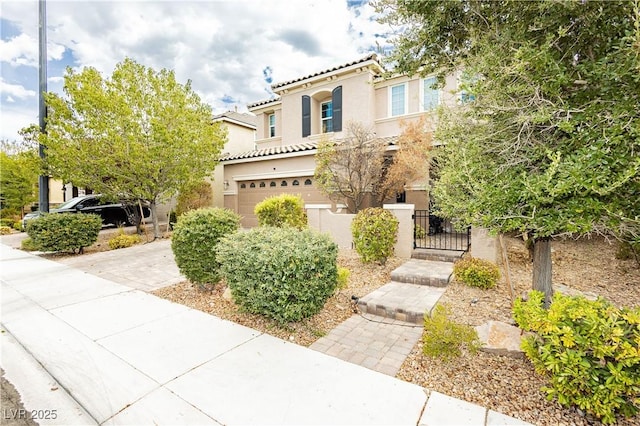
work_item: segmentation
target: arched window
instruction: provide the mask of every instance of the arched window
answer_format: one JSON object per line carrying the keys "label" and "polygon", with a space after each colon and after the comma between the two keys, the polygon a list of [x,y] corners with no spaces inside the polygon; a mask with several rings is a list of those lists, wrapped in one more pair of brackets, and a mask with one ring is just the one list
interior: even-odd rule
{"label": "arched window", "polygon": [[255,188],[256,186],[254,182],[253,181],[250,185],[250,188]]}
{"label": "arched window", "polygon": [[270,187],[276,187],[276,183],[277,182],[274,181],[270,182]]}
{"label": "arched window", "polygon": [[297,180],[293,180],[292,185],[293,186],[299,186],[299,181]]}
{"label": "arched window", "polygon": [[281,186],[286,186],[288,185],[287,181],[283,180],[281,183]]}
{"label": "arched window", "polygon": [[305,187],[306,186],[312,185],[312,183],[311,179],[306,179],[304,183]]}
{"label": "arched window", "polygon": [[241,189],[245,189],[246,188],[246,184],[244,183],[243,182],[240,186]]}
{"label": "arched window", "polygon": [[264,188],[266,186],[265,182],[260,182],[259,186],[260,188]]}

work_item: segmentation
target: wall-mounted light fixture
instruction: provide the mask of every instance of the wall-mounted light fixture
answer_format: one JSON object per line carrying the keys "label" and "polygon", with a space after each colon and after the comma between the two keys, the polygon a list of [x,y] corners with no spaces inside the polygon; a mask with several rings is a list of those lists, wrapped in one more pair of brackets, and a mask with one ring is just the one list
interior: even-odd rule
{"label": "wall-mounted light fixture", "polygon": [[229,188],[229,182],[228,180],[224,180],[223,184],[224,190],[228,190]]}

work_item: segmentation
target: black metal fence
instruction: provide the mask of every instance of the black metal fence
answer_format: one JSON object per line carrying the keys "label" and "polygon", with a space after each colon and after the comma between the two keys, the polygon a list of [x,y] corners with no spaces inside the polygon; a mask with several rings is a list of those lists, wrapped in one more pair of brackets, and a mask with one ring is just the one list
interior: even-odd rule
{"label": "black metal fence", "polygon": [[460,230],[456,229],[450,220],[441,218],[430,213],[429,210],[416,210],[414,214],[414,248],[436,249],[443,250],[466,251],[470,248],[470,226],[465,230]]}

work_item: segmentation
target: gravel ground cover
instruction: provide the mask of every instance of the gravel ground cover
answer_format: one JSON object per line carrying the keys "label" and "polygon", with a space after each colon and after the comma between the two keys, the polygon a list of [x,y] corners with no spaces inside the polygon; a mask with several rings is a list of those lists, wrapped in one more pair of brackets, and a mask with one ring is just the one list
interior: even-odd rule
{"label": "gravel ground cover", "polygon": [[[585,425],[600,424],[597,420],[577,410],[564,408],[553,402],[547,401],[540,388],[545,385],[544,377],[537,375],[527,358],[515,359],[481,352],[475,355],[466,354],[448,363],[422,356],[419,341],[398,372],[397,377],[424,387],[475,403],[537,425]],[[308,346],[355,313],[350,296],[364,296],[390,281],[390,272],[404,262],[396,258],[389,259],[386,265],[362,265],[354,251],[341,250],[338,264],[351,270],[348,286],[329,299],[325,307],[319,314],[302,322],[281,327],[274,322],[260,316],[241,312],[233,302],[224,298],[224,283],[204,290],[186,282],[155,291],[156,295],[303,345]],[[602,296],[621,306],[640,306],[640,269],[634,260],[615,260],[616,245],[601,238],[577,240],[554,241],[552,251],[554,283]],[[452,281],[440,302],[452,306],[452,319],[457,322],[478,326],[488,320],[511,322],[511,295],[504,275],[498,286],[490,290],[475,289]],[[515,296],[520,296],[530,290],[532,268],[528,253],[520,239],[505,238]],[[635,418],[620,420],[619,425],[640,425],[640,416]]]}

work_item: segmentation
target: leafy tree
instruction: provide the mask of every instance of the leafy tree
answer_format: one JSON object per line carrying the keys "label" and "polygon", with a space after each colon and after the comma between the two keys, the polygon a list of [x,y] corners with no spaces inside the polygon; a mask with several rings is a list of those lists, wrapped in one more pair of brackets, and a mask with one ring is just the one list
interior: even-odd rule
{"label": "leafy tree", "polygon": [[211,185],[208,181],[204,180],[203,181],[197,182],[190,185],[186,188],[181,189],[177,199],[176,210],[177,217],[189,211],[213,206],[213,194]]}
{"label": "leafy tree", "polygon": [[68,68],[64,78],[65,97],[49,92],[46,99],[49,110],[47,133],[42,139],[47,149],[47,162],[52,175],[79,186],[89,187],[109,197],[127,200],[143,200],[149,202],[152,213],[155,238],[160,236],[156,205],[174,195],[177,191],[203,179],[212,173],[219,153],[226,139],[226,133],[219,123],[211,123],[212,111],[193,91],[189,82],[183,85],[177,82],[173,71],[163,69],[157,72],[128,58],[117,65],[111,77],[105,79],[95,68],[86,68],[79,72]]}
{"label": "leafy tree", "polygon": [[321,141],[318,147],[316,158],[315,180],[321,191],[331,198],[338,201],[346,201],[349,211],[357,213],[363,207],[366,197],[379,186],[382,180],[381,170],[384,164],[384,157],[387,144],[383,140],[376,138],[372,130],[359,123],[349,122],[346,127],[348,137],[340,141],[329,140]]}
{"label": "leafy tree", "polygon": [[14,212],[22,217],[24,214],[24,207],[32,203],[37,200],[38,177],[40,170],[40,161],[37,152],[31,146],[14,142],[3,140],[1,143],[0,160],[0,203],[3,213],[8,212]]}
{"label": "leafy tree", "polygon": [[567,0],[550,2],[490,1],[465,0],[444,2],[400,0],[381,0],[376,5],[386,22],[405,25],[405,30],[396,39],[396,50],[389,56],[397,71],[410,74],[438,72],[440,76],[463,69],[461,87],[473,101],[441,113],[435,138],[446,145],[438,164],[441,177],[434,190],[442,214],[499,232],[517,232],[525,234],[533,241],[534,262],[533,287],[544,292],[547,306],[552,296],[550,238],[562,235],[580,236],[594,232],[613,232],[632,240],[640,235],[640,120],[640,3],[628,1],[591,1]]}

